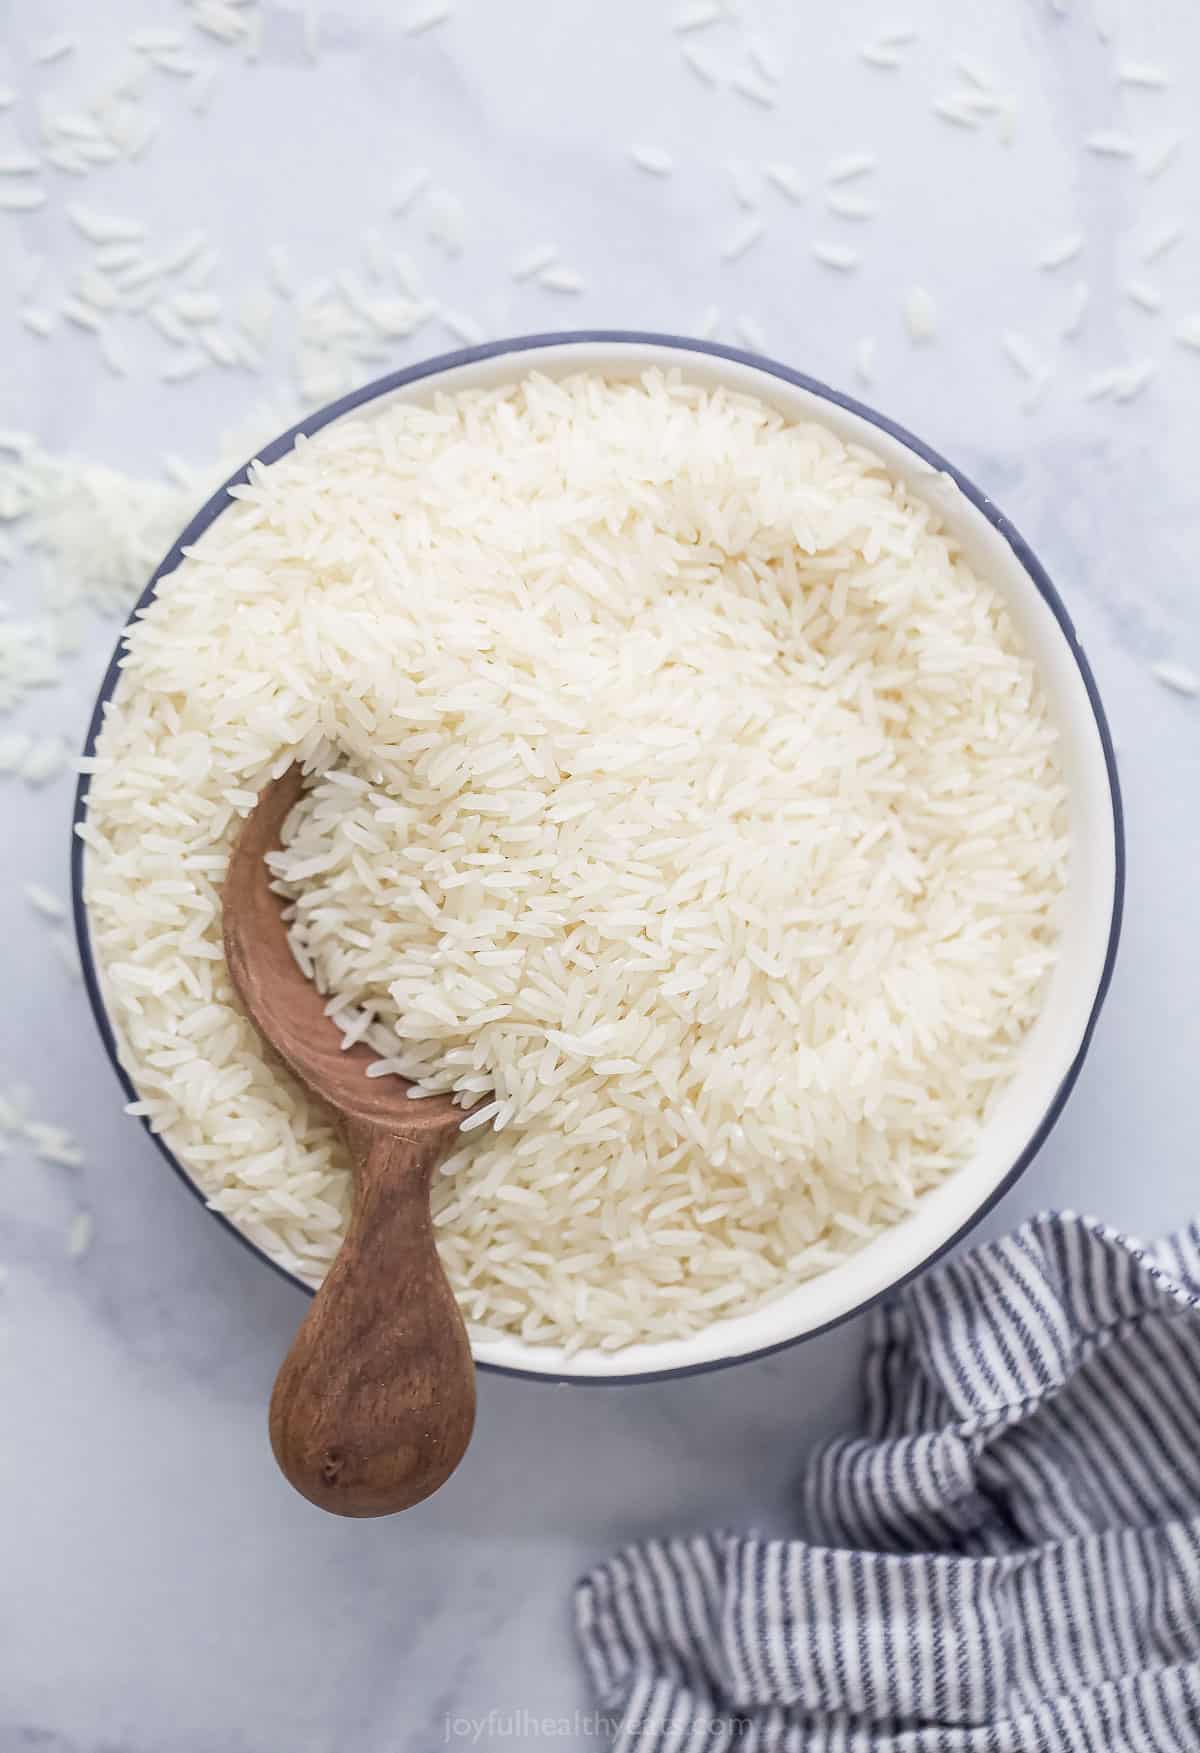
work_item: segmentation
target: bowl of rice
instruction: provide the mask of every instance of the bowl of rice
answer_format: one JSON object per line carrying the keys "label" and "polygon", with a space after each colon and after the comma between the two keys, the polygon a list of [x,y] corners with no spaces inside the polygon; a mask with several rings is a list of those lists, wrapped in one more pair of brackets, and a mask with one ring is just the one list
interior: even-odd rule
{"label": "bowl of rice", "polygon": [[1121,808],[1113,751],[1097,689],[1067,613],[1038,560],[990,501],[950,465],[885,417],[781,365],[705,342],[608,332],[521,338],[462,351],[392,375],[307,418],[260,453],[202,508],[155,573],[116,650],[86,739],[73,857],[77,925],[91,1005],[133,1111],[215,1217],[298,1285],[316,1287],[341,1243],[351,1192],[343,1139],[240,1014],[222,957],[220,891],[232,841],[266,780],[300,760],[310,778],[272,863],[296,954],[344,1035],[378,1054],[371,1072],[454,1094],[471,1113],[432,1193],[439,1249],[481,1365],[565,1381],[646,1379],[746,1359],[823,1330],[891,1290],[951,1245],[1014,1181],[1046,1138],[1077,1076],[1112,974],[1124,888]]}

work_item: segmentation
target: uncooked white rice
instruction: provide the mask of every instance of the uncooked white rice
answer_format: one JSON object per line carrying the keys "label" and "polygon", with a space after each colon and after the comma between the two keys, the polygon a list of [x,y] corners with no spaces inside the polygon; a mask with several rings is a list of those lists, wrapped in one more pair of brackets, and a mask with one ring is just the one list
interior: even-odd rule
{"label": "uncooked white rice", "polygon": [[1121,371],[1111,391],[1116,402],[1125,403],[1135,400],[1149,384],[1157,374],[1158,367],[1155,361],[1147,359],[1128,366]]}
{"label": "uncooked white rice", "polygon": [[1150,89],[1166,89],[1170,83],[1169,75],[1160,67],[1150,64],[1125,61],[1118,66],[1118,81],[1123,84]]}
{"label": "uncooked white rice", "polygon": [[807,186],[805,180],[797,169],[791,164],[780,161],[775,161],[765,165],[765,173],[769,181],[792,202],[798,203],[804,200],[807,193]]}
{"label": "uncooked white rice", "polygon": [[831,212],[841,217],[858,221],[873,219],[877,215],[878,209],[876,204],[862,197],[844,192],[836,186],[826,192],[826,205]]}
{"label": "uncooked white rice", "polygon": [[30,786],[40,786],[57,777],[65,768],[70,755],[67,746],[60,737],[51,736],[34,743],[19,770],[21,778]]}
{"label": "uncooked white rice", "polygon": [[1127,367],[1107,367],[1090,375],[1085,381],[1082,392],[1085,400],[1101,400],[1111,396],[1123,380]]}
{"label": "uncooked white rice", "polygon": [[473,318],[467,314],[443,307],[439,313],[439,319],[448,332],[456,339],[468,345],[476,345],[482,342],[485,336],[482,326]]}
{"label": "uncooked white rice", "polygon": [[931,293],[920,285],[912,287],[906,296],[904,307],[905,320],[913,342],[922,343],[933,339],[937,333],[938,323],[937,307]]}
{"label": "uncooked white rice", "polygon": [[1043,364],[1033,345],[1017,331],[1004,330],[1001,337],[1001,344],[1008,358],[1025,378],[1032,381],[1038,378],[1043,369]]}
{"label": "uncooked white rice", "polygon": [[849,181],[874,171],[877,163],[875,153],[860,151],[840,157],[831,162],[826,173],[826,178],[829,183]]}
{"label": "uncooked white rice", "polygon": [[82,1258],[89,1250],[92,1244],[94,1235],[94,1221],[90,1213],[80,1212],[72,1219],[66,1234],[66,1251],[69,1258],[76,1259]]}
{"label": "uncooked white rice", "polygon": [[433,4],[420,5],[411,10],[404,21],[402,28],[406,34],[413,35],[421,34],[436,27],[447,21],[452,16],[453,6],[446,0],[434,0]]}
{"label": "uncooked white rice", "polygon": [[1083,249],[1084,239],[1081,232],[1071,232],[1063,235],[1053,241],[1041,254],[1038,259],[1038,266],[1043,269],[1053,270],[1065,265],[1077,258]]}
{"label": "uncooked white rice", "polygon": [[130,47],[139,53],[148,54],[160,51],[182,50],[185,40],[181,33],[173,29],[153,27],[143,27],[134,30],[129,35],[128,40]]}
{"label": "uncooked white rice", "polygon": [[734,161],[727,166],[735,199],[740,206],[749,210],[755,209],[759,204],[761,193],[759,181],[752,171],[744,164]]}
{"label": "uncooked white rice", "polygon": [[1185,229],[1181,221],[1175,220],[1164,224],[1152,235],[1145,245],[1141,253],[1141,258],[1146,264],[1161,259],[1183,238]]}
{"label": "uncooked white rice", "polygon": [[1183,145],[1184,141],[1182,134],[1176,133],[1161,140],[1146,150],[1139,159],[1139,170],[1149,180],[1155,180],[1165,172],[1175,160]]}
{"label": "uncooked white rice", "polygon": [[765,108],[774,108],[777,102],[777,92],[759,76],[752,71],[746,70],[734,74],[729,81],[730,88],[751,101]]}
{"label": "uncooked white rice", "polygon": [[0,187],[0,209],[15,211],[33,211],[44,205],[47,198],[44,190],[26,185]]}
{"label": "uncooked white rice", "polygon": [[221,950],[219,893],[232,836],[266,776],[298,758],[320,775],[293,816],[279,868],[295,898],[294,942],[314,963],[339,1019],[398,1069],[489,1110],[435,1180],[438,1243],[474,1335],[607,1348],[690,1331],[779,1292],[894,1222],[971,1151],[980,1118],[1005,1083],[1053,962],[1066,848],[1064,795],[1036,675],[995,592],[971,572],[935,513],[871,457],[818,425],[790,427],[758,402],[651,372],[639,383],[540,379],[339,423],[250,479],[137,622],[93,765],[86,880],[92,935],[138,1104],[218,1208],[278,1261],[315,1284],[337,1250],[348,1206],[347,1158],[326,1114],[269,1058],[235,1006]]}
{"label": "uncooked white rice", "polygon": [[66,210],[68,217],[86,239],[97,244],[139,240],[145,237],[146,227],[142,221],[115,215],[102,214],[76,203],[67,203]]}
{"label": "uncooked white rice", "polygon": [[1124,290],[1129,300],[1143,310],[1152,314],[1160,312],[1163,306],[1163,296],[1159,290],[1147,282],[1140,280],[1131,280],[1126,283]]}
{"label": "uncooked white rice", "polygon": [[1030,389],[1021,402],[1022,412],[1028,414],[1035,412],[1042,404],[1054,376],[1053,368],[1044,364],[1035,372]]}
{"label": "uncooked white rice", "polygon": [[931,106],[933,113],[943,120],[965,129],[976,129],[979,125],[979,117],[974,105],[968,102],[961,93],[933,101]]}
{"label": "uncooked white rice", "polygon": [[852,271],[859,266],[861,259],[859,252],[847,246],[828,241],[816,240],[811,245],[813,256],[823,265],[842,272]]}
{"label": "uncooked white rice", "polygon": [[1160,662],[1152,665],[1152,674],[1162,685],[1173,691],[1188,697],[1193,697],[1200,693],[1200,678],[1192,669],[1176,663],[1168,662]]}
{"label": "uncooked white rice", "polygon": [[66,909],[64,903],[55,895],[41,884],[30,882],[25,884],[25,894],[34,910],[46,918],[60,920],[66,917]]}
{"label": "uncooked white rice", "polygon": [[555,244],[539,244],[525,251],[512,262],[510,269],[511,277],[518,282],[535,276],[557,260],[559,252]]}
{"label": "uncooked white rice", "polygon": [[662,148],[650,145],[634,144],[629,149],[629,156],[634,165],[646,172],[660,176],[669,176],[674,168],[674,161],[671,155]]}
{"label": "uncooked white rice", "polygon": [[1136,142],[1129,135],[1116,131],[1099,131],[1088,136],[1085,141],[1086,149],[1097,155],[1128,159],[1133,158],[1137,152]]}
{"label": "uncooked white rice", "polygon": [[903,58],[896,48],[887,44],[878,42],[863,45],[859,50],[859,58],[865,63],[876,68],[886,70],[899,70],[903,64]]}
{"label": "uncooked white rice", "polygon": [[411,170],[403,177],[393,193],[392,202],[392,211],[397,214],[403,214],[429,185],[431,180],[431,173],[427,168],[418,167]]}
{"label": "uncooked white rice", "polygon": [[779,52],[761,34],[753,33],[746,40],[747,53],[751,61],[760,74],[769,81],[776,83],[781,82],[785,71],[783,59]]}
{"label": "uncooked white rice", "polygon": [[585,288],[585,282],[578,272],[570,268],[551,265],[541,270],[536,276],[537,284],[544,288],[558,293],[571,294],[581,293]]}
{"label": "uncooked white rice", "polygon": [[729,235],[721,247],[720,255],[724,261],[731,262],[739,259],[761,240],[766,231],[766,223],[760,214],[754,213],[741,222]]}
{"label": "uncooked white rice", "polygon": [[161,381],[168,383],[184,382],[207,368],[208,360],[204,354],[194,350],[176,352],[161,368],[159,374]]}
{"label": "uncooked white rice", "polygon": [[64,58],[72,53],[77,46],[78,39],[73,33],[60,33],[43,40],[32,49],[31,58],[37,64],[48,65]]}
{"label": "uncooked white rice", "polygon": [[130,373],[130,354],[113,333],[110,324],[105,324],[100,332],[100,357],[115,377],[128,377]]}
{"label": "uncooked white rice", "polygon": [[991,91],[995,82],[994,77],[990,71],[970,56],[961,54],[955,57],[954,66],[978,91]]}
{"label": "uncooked white rice", "polygon": [[1090,300],[1090,288],[1086,282],[1080,281],[1073,287],[1066,319],[1061,330],[1064,339],[1074,338],[1081,328]]}
{"label": "uncooked white rice", "polygon": [[75,298],[67,298],[61,301],[60,310],[67,319],[78,327],[97,332],[100,327],[100,320],[95,310],[90,306]]}
{"label": "uncooked white rice", "polygon": [[721,5],[715,0],[697,0],[697,3],[684,7],[674,20],[671,27],[673,31],[681,34],[704,28],[720,19],[722,12]]}
{"label": "uncooked white rice", "polygon": [[64,969],[70,978],[77,981],[82,980],[82,969],[78,950],[74,936],[66,927],[51,932],[51,943]]}
{"label": "uncooked white rice", "polygon": [[704,83],[710,86],[717,86],[721,80],[720,72],[706,53],[696,45],[686,42],[681,49],[681,56],[688,68]]}

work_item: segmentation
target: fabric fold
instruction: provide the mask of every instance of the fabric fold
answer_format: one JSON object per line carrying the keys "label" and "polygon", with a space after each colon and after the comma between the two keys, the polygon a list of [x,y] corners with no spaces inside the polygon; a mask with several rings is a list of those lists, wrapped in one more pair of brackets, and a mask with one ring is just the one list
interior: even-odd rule
{"label": "fabric fold", "polygon": [[1200,1234],[1194,1226],[1150,1250],[1094,1221],[1052,1213],[921,1278],[875,1318],[865,1370],[864,1434],[832,1443],[811,1466],[804,1493],[811,1540],[770,1540],[724,1532],[641,1544],[617,1555],[578,1586],[578,1637],[600,1705],[623,1720],[618,1753],[865,1748],[878,1753],[1195,1753],[1200,1749]]}

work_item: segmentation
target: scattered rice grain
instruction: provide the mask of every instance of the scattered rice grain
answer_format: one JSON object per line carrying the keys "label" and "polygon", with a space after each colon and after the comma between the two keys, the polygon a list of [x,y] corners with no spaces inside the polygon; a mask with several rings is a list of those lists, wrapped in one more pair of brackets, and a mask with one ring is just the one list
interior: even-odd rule
{"label": "scattered rice grain", "polygon": [[658,147],[635,144],[629,148],[629,157],[635,166],[648,173],[664,177],[670,175],[674,168],[674,161],[669,153]]}
{"label": "scattered rice grain", "polygon": [[1090,300],[1090,290],[1086,282],[1079,281],[1073,288],[1066,317],[1061,332],[1064,339],[1071,339],[1077,335],[1082,325]]}
{"label": "scattered rice grain", "polygon": [[863,45],[858,51],[859,59],[866,64],[881,70],[899,70],[903,65],[903,58],[896,48],[887,44],[878,42]]}
{"label": "scattered rice grain", "polygon": [[976,129],[979,125],[979,118],[974,108],[965,103],[960,95],[935,99],[931,106],[933,113],[941,119],[956,126],[966,129]]}
{"label": "scattered rice grain", "polygon": [[685,64],[702,82],[711,87],[717,87],[721,82],[721,73],[702,49],[691,43],[684,43],[681,48],[681,56]]}
{"label": "scattered rice grain", "polygon": [[821,264],[832,269],[844,272],[854,271],[860,264],[861,258],[859,252],[846,246],[826,241],[816,240],[811,245],[813,255]]}
{"label": "scattered rice grain", "polygon": [[1118,65],[1117,75],[1119,83],[1130,86],[1161,90],[1169,87],[1170,79],[1165,70],[1159,67],[1144,63],[1125,61]]}
{"label": "scattered rice grain", "polygon": [[937,306],[931,294],[926,288],[918,285],[910,289],[904,302],[904,315],[909,334],[914,342],[921,343],[931,340],[936,336],[938,325]]}
{"label": "scattered rice grain", "polygon": [[832,161],[826,170],[826,182],[833,184],[848,181],[873,172],[876,168],[877,162],[875,153],[862,151],[846,155]]}
{"label": "scattered rice grain", "polygon": [[443,24],[451,17],[454,9],[448,0],[434,0],[433,4],[415,7],[407,15],[402,27],[405,34],[410,35],[420,34]]}
{"label": "scattered rice grain", "polygon": [[557,260],[559,252],[557,246],[550,244],[539,244],[524,252],[512,262],[510,270],[511,277],[516,281],[520,282],[537,276]]}
{"label": "scattered rice grain", "polygon": [[831,212],[841,217],[857,221],[866,221],[876,217],[878,209],[876,204],[860,197],[842,192],[835,187],[827,192],[826,205]]}
{"label": "scattered rice grain", "polygon": [[44,917],[54,920],[63,920],[66,916],[66,908],[62,901],[48,889],[37,883],[31,882],[25,884],[24,892],[33,909]]}
{"label": "scattered rice grain", "polygon": [[66,1239],[66,1251],[69,1258],[76,1259],[82,1258],[91,1248],[94,1237],[94,1222],[90,1213],[80,1212],[72,1220],[68,1228]]}
{"label": "scattered rice grain", "polygon": [[1184,135],[1176,133],[1145,149],[1139,160],[1139,169],[1144,177],[1149,180],[1155,180],[1160,176],[1172,165],[1179,153],[1184,142]]}
{"label": "scattered rice grain", "polygon": [[737,320],[736,327],[739,338],[754,352],[765,355],[768,351],[768,345],[764,330],[754,318],[748,315],[742,315]]}
{"label": "scattered rice grain", "polygon": [[745,70],[735,73],[729,80],[729,87],[753,103],[765,108],[774,108],[778,101],[776,91],[763,80],[750,71]]}
{"label": "scattered rice grain", "polygon": [[1152,235],[1141,252],[1142,262],[1151,263],[1167,254],[1184,235],[1185,229],[1181,221],[1175,220],[1164,224]]}
{"label": "scattered rice grain", "polygon": [[1137,151],[1136,142],[1127,134],[1112,130],[1095,132],[1086,137],[1084,144],[1087,150],[1095,155],[1126,159],[1135,158]]}
{"label": "scattered rice grain", "polygon": [[1151,673],[1158,682],[1170,690],[1187,697],[1194,697],[1200,693],[1200,677],[1191,668],[1172,662],[1159,662],[1151,665]]}
{"label": "scattered rice grain", "polygon": [[25,186],[0,187],[0,210],[19,212],[33,211],[43,206],[47,198],[44,190]]}
{"label": "scattered rice grain", "polygon": [[722,15],[722,6],[715,0],[698,0],[698,3],[683,8],[672,22],[671,28],[676,33],[683,34],[702,29],[719,20]]}
{"label": "scattered rice grain", "polygon": [[1029,380],[1035,380],[1043,369],[1041,360],[1032,344],[1017,331],[1007,330],[1002,333],[1001,341],[1004,352],[1021,374]]}
{"label": "scattered rice grain", "polygon": [[1163,300],[1161,293],[1149,283],[1139,280],[1132,280],[1127,282],[1124,289],[1127,298],[1141,309],[1149,313],[1156,314],[1162,310]]}
{"label": "scattered rice grain", "polygon": [[1049,245],[1039,257],[1037,265],[1043,270],[1053,270],[1068,264],[1079,256],[1084,246],[1084,235],[1079,232],[1070,232],[1062,235]]}
{"label": "scattered rice grain", "polygon": [[732,262],[741,258],[766,234],[766,222],[760,215],[755,214],[742,221],[726,239],[720,250],[722,260]]}
{"label": "scattered rice grain", "polygon": [[78,43],[78,39],[73,33],[60,33],[43,40],[32,49],[31,56],[32,61],[38,64],[47,65],[57,62],[73,53]]}
{"label": "scattered rice grain", "polygon": [[1115,400],[1121,403],[1127,403],[1139,397],[1143,391],[1157,374],[1157,364],[1151,360],[1145,360],[1122,369],[1113,387],[1112,393]]}
{"label": "scattered rice grain", "polygon": [[800,203],[805,199],[807,192],[806,182],[798,170],[791,164],[779,161],[774,161],[765,165],[765,173],[768,180],[793,203]]}
{"label": "scattered rice grain", "polygon": [[585,288],[585,282],[580,274],[570,268],[550,266],[541,270],[536,277],[537,284],[544,288],[558,293],[569,294],[581,293]]}

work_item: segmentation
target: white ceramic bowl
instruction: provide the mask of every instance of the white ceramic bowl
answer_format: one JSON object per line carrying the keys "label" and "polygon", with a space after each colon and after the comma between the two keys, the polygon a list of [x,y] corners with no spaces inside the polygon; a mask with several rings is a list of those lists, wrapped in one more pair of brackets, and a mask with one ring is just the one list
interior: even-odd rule
{"label": "white ceramic bowl", "polygon": [[[1043,1012],[1022,1048],[1018,1068],[968,1163],[922,1199],[913,1214],[836,1267],[751,1312],[726,1318],[685,1339],[638,1345],[614,1354],[584,1350],[566,1360],[558,1349],[507,1339],[476,1345],[475,1357],[482,1366],[560,1381],[628,1381],[689,1372],[753,1357],[826,1329],[901,1284],[965,1233],[1030,1163],[1058,1117],[1081,1066],[1111,976],[1120,929],[1124,867],[1121,805],[1112,745],[1097,689],[1067,612],[1037,558],[986,496],[926,446],[880,414],[779,364],[712,344],[641,333],[587,332],[519,338],[446,355],[377,381],[303,421],[259,454],[268,463],[290,449],[296,437],[375,404],[500,384],[533,369],[554,376],[582,370],[633,377],[650,366],[682,368],[696,381],[752,393],[791,420],[820,419],[845,438],[869,446],[919,495],[935,503],[975,569],[1003,594],[1039,670],[1060,738],[1070,802],[1071,858],[1062,950]],[[81,902],[84,849],[76,837],[73,853],[75,916],[89,996],[114,1067],[131,1100],[135,1094],[120,1064]],[[193,540],[227,507],[230,482],[201,510],[154,574],[142,603]],[[97,701],[86,745],[90,754],[114,683],[119,645]],[[160,1139],[155,1141],[191,1190],[200,1191]],[[78,788],[75,820],[87,816],[87,777]]]}

